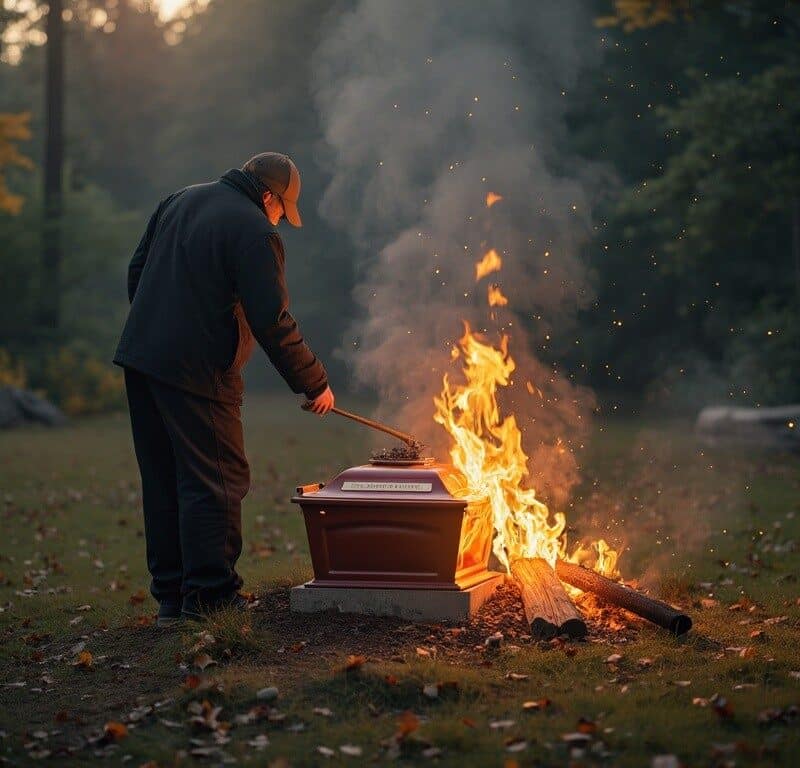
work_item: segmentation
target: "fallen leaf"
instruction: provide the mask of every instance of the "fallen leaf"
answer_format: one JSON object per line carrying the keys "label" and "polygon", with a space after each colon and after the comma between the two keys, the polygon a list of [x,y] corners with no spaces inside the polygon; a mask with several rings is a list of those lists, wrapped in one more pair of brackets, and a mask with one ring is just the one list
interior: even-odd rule
{"label": "fallen leaf", "polygon": [[384,679],[386,684],[390,686],[394,686],[398,685],[398,679],[395,675],[391,674],[387,674]]}
{"label": "fallen leaf", "polygon": [[191,690],[196,688],[200,685],[201,679],[198,675],[192,674],[188,674],[184,680],[184,686],[187,690]]}
{"label": "fallen leaf", "polygon": [[439,694],[439,686],[433,682],[428,684],[424,685],[422,691],[424,696],[430,699],[434,699],[438,698]]}
{"label": "fallen leaf", "polygon": [[259,734],[252,739],[247,742],[248,745],[255,748],[258,751],[260,751],[267,747],[270,743],[268,738],[266,734]]}
{"label": "fallen leaf", "polygon": [[201,670],[205,670],[208,666],[218,664],[209,654],[205,653],[199,653],[193,660],[193,665]]}
{"label": "fallen leaf", "polygon": [[361,756],[363,752],[362,748],[359,746],[348,744],[344,744],[339,747],[340,752],[348,756]]}
{"label": "fallen leaf", "polygon": [[146,593],[141,589],[140,589],[130,595],[128,600],[130,605],[134,606],[142,604],[146,599]]}
{"label": "fallen leaf", "polygon": [[611,664],[617,664],[622,660],[623,656],[617,653],[613,653],[609,657],[605,659],[604,663]]}
{"label": "fallen leaf", "polygon": [[71,664],[77,668],[86,669],[90,668],[93,664],[93,657],[90,651],[82,650],[78,655],[74,662]]}
{"label": "fallen leaf", "polygon": [[402,740],[419,728],[419,719],[412,711],[406,711],[398,718],[397,723],[398,731],[397,729],[396,737],[398,740]]}
{"label": "fallen leaf", "polygon": [[581,733],[592,734],[597,733],[597,727],[596,723],[592,721],[585,718],[581,717],[578,721],[576,730]]}
{"label": "fallen leaf", "polygon": [[351,672],[359,670],[366,662],[366,657],[362,655],[350,655],[347,659],[344,669],[347,672]]}
{"label": "fallen leaf", "polygon": [[516,724],[516,720],[505,719],[507,720],[502,720],[490,721],[489,724],[490,729],[495,730],[504,730],[512,727]]}
{"label": "fallen leaf", "polygon": [[525,674],[510,672],[505,675],[506,679],[514,681],[523,681],[529,679],[529,674]]}
{"label": "fallen leaf", "polygon": [[465,718],[462,718],[462,723],[467,727],[473,729],[475,729],[477,726],[476,722],[472,719],[467,717],[463,717]]}
{"label": "fallen leaf", "polygon": [[418,656],[423,657],[429,657],[431,656],[431,652],[427,649],[423,647],[416,647],[416,652]]}
{"label": "fallen leaf", "polygon": [[279,695],[279,691],[277,687],[273,686],[269,686],[261,689],[257,691],[256,696],[257,700],[266,702],[273,701],[277,699]]}
{"label": "fallen leaf", "polygon": [[525,739],[518,737],[507,740],[505,743],[505,748],[507,752],[513,753],[517,753],[523,751],[528,748],[528,743]]}
{"label": "fallen leaf", "polygon": [[549,707],[552,703],[550,699],[544,697],[537,700],[524,701],[521,708],[525,711],[530,711],[543,710]]}
{"label": "fallen leaf", "polygon": [[566,743],[574,745],[585,744],[592,741],[592,736],[586,733],[578,732],[574,732],[570,733],[562,734],[562,740]]}
{"label": "fallen leaf", "polygon": [[315,714],[325,717],[332,717],[333,713],[329,708],[325,707],[316,707],[311,711]]}
{"label": "fallen leaf", "polygon": [[718,695],[719,694],[715,694],[711,697],[710,702],[714,711],[720,719],[724,720],[733,718],[733,710],[726,698]]}
{"label": "fallen leaf", "polygon": [[336,752],[332,749],[321,745],[316,747],[316,752],[325,757],[329,758],[335,756]]}
{"label": "fallen leaf", "polygon": [[679,680],[677,681],[673,681],[673,684],[677,686],[678,687],[688,687],[692,684],[690,680]]}
{"label": "fallen leaf", "polygon": [[129,734],[126,725],[116,721],[110,721],[105,724],[104,728],[104,732],[107,738],[111,741],[118,741],[124,738]]}
{"label": "fallen leaf", "polygon": [[653,757],[651,763],[651,768],[681,768],[681,763],[675,755],[670,754],[668,755],[658,755]]}

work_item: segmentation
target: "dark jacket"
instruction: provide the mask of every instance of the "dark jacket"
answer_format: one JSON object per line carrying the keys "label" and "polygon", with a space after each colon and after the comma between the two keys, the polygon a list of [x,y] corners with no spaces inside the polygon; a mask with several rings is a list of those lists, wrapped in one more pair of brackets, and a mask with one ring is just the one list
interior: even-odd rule
{"label": "dark jacket", "polygon": [[289,299],[284,274],[284,250],[281,238],[264,214],[261,191],[254,177],[237,170],[228,171],[219,181],[188,187],[164,199],[153,214],[129,265],[128,280],[130,310],[113,362],[129,367],[176,387],[215,400],[240,403],[243,390],[241,369],[253,348],[250,330],[292,390],[313,398],[327,387],[326,371],[305,342],[288,308]]}

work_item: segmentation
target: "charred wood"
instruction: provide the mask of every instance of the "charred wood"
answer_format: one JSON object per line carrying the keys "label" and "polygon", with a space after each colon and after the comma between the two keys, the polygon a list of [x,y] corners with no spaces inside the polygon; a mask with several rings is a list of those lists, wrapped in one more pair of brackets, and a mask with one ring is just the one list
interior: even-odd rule
{"label": "charred wood", "polygon": [[531,628],[531,635],[538,639],[549,639],[559,635],[566,635],[572,638],[583,638],[586,634],[586,625],[551,567],[544,559],[537,558],[515,560],[511,565],[511,572],[521,592],[526,616]]}
{"label": "charred wood", "polygon": [[559,560],[556,565],[556,573],[559,579],[584,591],[591,592],[606,601],[636,614],[678,635],[686,634],[692,627],[691,618],[665,603],[648,597],[637,591],[618,583],[584,567]]}

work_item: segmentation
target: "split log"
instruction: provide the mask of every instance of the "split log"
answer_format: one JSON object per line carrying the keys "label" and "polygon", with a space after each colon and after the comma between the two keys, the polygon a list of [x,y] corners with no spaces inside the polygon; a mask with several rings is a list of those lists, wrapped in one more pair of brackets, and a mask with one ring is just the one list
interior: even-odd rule
{"label": "split log", "polygon": [[556,573],[559,579],[584,591],[591,592],[606,601],[636,614],[678,635],[686,634],[693,627],[691,618],[665,603],[648,597],[639,592],[618,583],[584,567],[559,560],[556,565]]}
{"label": "split log", "polygon": [[511,565],[511,572],[521,591],[526,616],[531,628],[531,635],[538,639],[549,639],[562,634],[574,638],[583,638],[586,634],[586,625],[550,565],[543,558],[517,559]]}

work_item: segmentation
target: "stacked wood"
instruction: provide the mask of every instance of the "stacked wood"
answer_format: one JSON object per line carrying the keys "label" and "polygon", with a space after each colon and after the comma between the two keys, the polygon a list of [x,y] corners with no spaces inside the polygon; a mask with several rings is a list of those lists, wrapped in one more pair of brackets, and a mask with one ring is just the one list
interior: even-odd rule
{"label": "stacked wood", "polygon": [[584,567],[559,560],[556,565],[556,574],[559,579],[584,591],[591,592],[606,601],[636,614],[656,624],[669,630],[676,635],[683,635],[693,627],[691,618],[663,602],[648,597],[639,592],[620,584]]}
{"label": "stacked wood", "polygon": [[538,639],[548,639],[565,634],[571,638],[583,638],[586,634],[586,625],[564,589],[563,585],[550,565],[542,558],[517,559],[511,563],[511,572],[521,591],[526,616],[531,628],[531,635]]}

